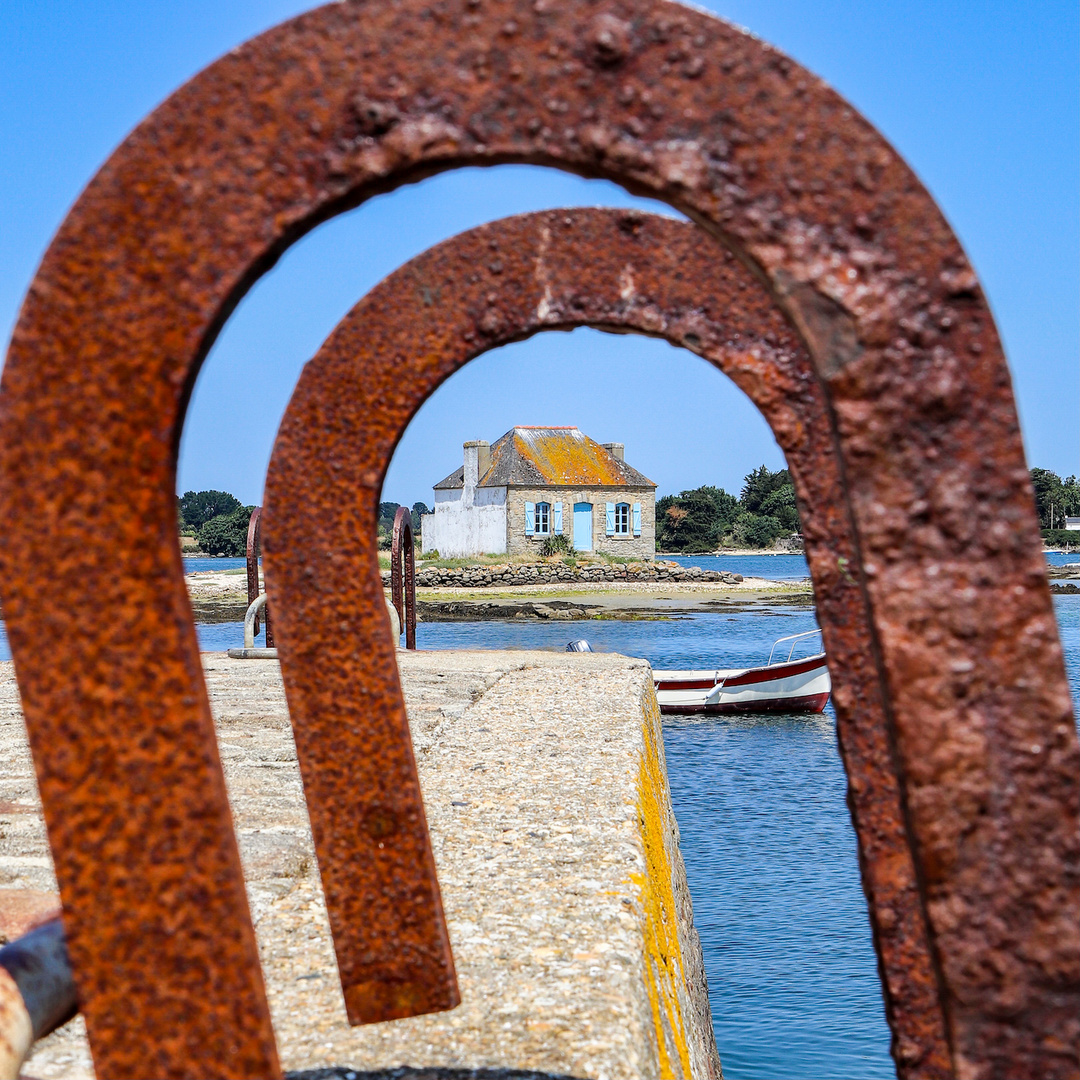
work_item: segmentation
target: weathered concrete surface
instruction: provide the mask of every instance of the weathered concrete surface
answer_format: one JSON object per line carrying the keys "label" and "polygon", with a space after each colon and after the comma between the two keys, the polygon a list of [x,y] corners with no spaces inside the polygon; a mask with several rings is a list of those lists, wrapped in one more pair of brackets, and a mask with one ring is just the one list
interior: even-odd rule
{"label": "weathered concrete surface", "polygon": [[[365,1072],[398,1066],[526,1069],[547,1075],[604,1078],[718,1076],[704,972],[669,800],[658,714],[647,664],[615,656],[539,653],[398,653],[406,699],[462,995],[462,1005],[451,1012],[350,1030],[346,1022],[277,663],[204,655],[204,661],[282,1060],[291,1072],[341,1066]],[[0,780],[0,888],[48,894],[55,889],[10,664],[0,665],[0,743],[8,766]],[[25,1072],[42,1079],[93,1076],[81,1023],[77,1020],[40,1043]]]}

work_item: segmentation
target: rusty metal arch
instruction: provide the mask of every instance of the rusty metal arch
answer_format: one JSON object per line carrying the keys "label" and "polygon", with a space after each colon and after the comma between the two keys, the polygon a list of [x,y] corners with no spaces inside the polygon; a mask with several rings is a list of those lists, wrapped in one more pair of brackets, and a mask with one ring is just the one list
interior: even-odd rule
{"label": "rusty metal arch", "polygon": [[[270,1075],[277,1065],[176,539],[173,482],[182,417],[199,364],[236,302],[292,241],[333,214],[407,181],[460,165],[528,161],[610,179],[678,206],[749,263],[801,333],[823,386],[858,550],[848,569],[866,595],[883,672],[892,743],[942,981],[953,1068],[960,1073],[1075,1073],[1077,956],[1077,744],[1006,364],[988,308],[959,244],[928,194],[879,134],[819,80],[765,44],[706,14],[661,0],[515,0],[458,6],[457,0],[335,3],[295,19],[231,52],[174,94],[130,135],[83,193],[45,255],[13,335],[0,397],[0,585],[92,1047],[103,1072],[179,1076],[209,1060],[224,1075]],[[50,663],[55,641],[65,640],[65,663]],[[86,635],[66,636],[73,609]]]}
{"label": "rusty metal arch", "polygon": [[[840,745],[849,772],[852,808],[897,1063],[903,1075],[942,1075],[950,1068],[938,983],[892,755],[878,664],[865,635],[871,617],[862,591],[847,567],[857,563],[857,543],[842,504],[842,477],[834,449],[826,398],[805,348],[759,281],[720,244],[692,224],[634,211],[576,209],[524,215],[485,225],[441,243],[395,271],[352,308],[305,367],[280,426],[266,482],[266,581],[275,606],[282,666],[347,1008],[353,1023],[387,1018],[391,995],[409,986],[413,1007],[438,1008],[456,1003],[452,958],[439,954],[445,935],[391,639],[385,628],[374,526],[383,478],[404,428],[430,394],[465,363],[490,349],[540,332],[584,326],[657,336],[695,352],[732,377],[766,416],[787,456],[798,494],[819,613],[840,700]],[[354,824],[377,820],[374,832]]]}

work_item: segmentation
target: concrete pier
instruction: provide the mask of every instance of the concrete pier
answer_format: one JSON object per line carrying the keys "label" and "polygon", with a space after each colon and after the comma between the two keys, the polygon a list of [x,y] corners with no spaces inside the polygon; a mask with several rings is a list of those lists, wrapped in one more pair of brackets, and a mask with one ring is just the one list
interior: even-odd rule
{"label": "concrete pier", "polygon": [[[616,656],[522,652],[401,652],[399,663],[463,1002],[451,1012],[352,1029],[346,1024],[278,664],[203,656],[281,1058],[292,1074],[343,1066],[361,1076],[397,1067],[530,1070],[543,1076],[605,1079],[719,1077],[704,974],[670,802],[658,714],[648,664]],[[0,664],[0,747],[9,766],[0,780],[0,912],[46,901],[54,886],[11,669]],[[39,1043],[24,1073],[43,1080],[94,1076],[80,1019]]]}

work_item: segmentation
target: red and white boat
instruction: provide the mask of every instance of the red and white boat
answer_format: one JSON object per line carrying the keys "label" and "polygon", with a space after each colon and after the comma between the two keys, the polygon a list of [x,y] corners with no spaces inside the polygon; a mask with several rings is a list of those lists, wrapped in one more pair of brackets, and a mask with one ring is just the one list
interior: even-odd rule
{"label": "red and white boat", "polygon": [[[653,671],[657,698],[662,713],[819,713],[823,711],[830,695],[831,683],[824,652],[801,659],[792,659],[798,641],[819,634],[818,630],[782,638],[775,642],[766,665],[750,668],[686,671]],[[791,641],[788,659],[774,663],[773,658],[778,646]]]}

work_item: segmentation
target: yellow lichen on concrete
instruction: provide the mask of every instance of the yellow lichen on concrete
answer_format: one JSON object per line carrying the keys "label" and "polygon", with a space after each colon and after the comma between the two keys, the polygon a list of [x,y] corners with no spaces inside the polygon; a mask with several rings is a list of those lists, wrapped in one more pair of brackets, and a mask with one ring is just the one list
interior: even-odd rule
{"label": "yellow lichen on concrete", "polygon": [[645,974],[654,1020],[661,1077],[665,1080],[691,1079],[690,1056],[680,997],[686,986],[673,887],[672,868],[665,841],[666,823],[670,816],[667,779],[658,748],[659,714],[654,694],[649,694],[644,704],[643,727],[643,749],[638,776],[638,821],[646,859],[645,873],[631,875],[631,879],[638,887],[646,921],[645,939],[648,961]]}

